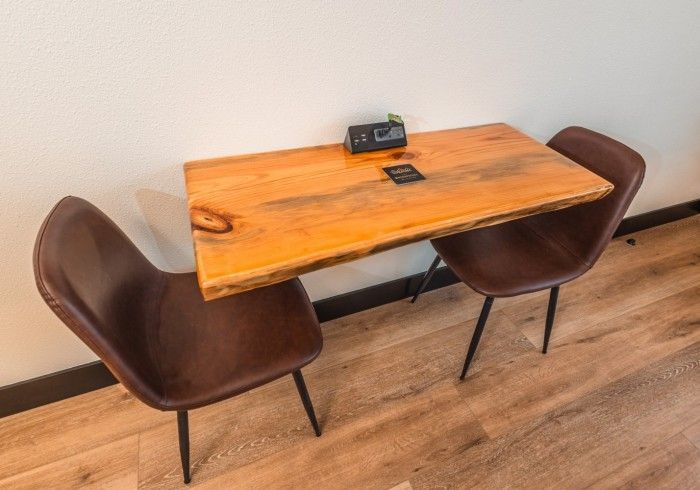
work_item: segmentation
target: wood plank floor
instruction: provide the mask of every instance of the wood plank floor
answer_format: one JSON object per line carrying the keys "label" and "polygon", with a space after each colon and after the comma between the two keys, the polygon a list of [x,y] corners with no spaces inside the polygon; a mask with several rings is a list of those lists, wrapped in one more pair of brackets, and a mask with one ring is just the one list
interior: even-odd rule
{"label": "wood plank floor", "polygon": [[[496,301],[477,355],[466,381],[457,379],[483,298],[460,284],[425,294],[413,305],[404,300],[323,324],[324,353],[303,371],[324,433],[314,438],[290,376],[228,401],[190,412],[193,487],[212,488],[507,488],[700,488],[700,215],[635,234],[636,245],[627,245],[625,236],[614,240],[596,267],[580,279],[563,286],[549,354],[540,354],[547,299],[546,292]],[[125,488],[148,487],[177,488],[182,486],[174,414],[158,412],[139,403],[118,385],[0,420],[0,488]]]}

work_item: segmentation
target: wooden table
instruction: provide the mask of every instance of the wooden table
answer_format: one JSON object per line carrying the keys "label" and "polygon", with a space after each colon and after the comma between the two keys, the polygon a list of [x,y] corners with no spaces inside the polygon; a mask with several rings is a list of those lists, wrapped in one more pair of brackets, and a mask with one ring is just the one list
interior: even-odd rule
{"label": "wooden table", "polygon": [[[410,134],[407,147],[351,155],[341,144],[337,144],[189,162],[184,165],[199,284],[205,299],[209,300],[282,281],[311,271],[352,260],[409,243],[503,222],[598,199],[610,192],[612,184],[506,124],[493,124],[484,126]],[[425,176],[426,180],[399,186],[391,181],[381,168],[409,162]]]}

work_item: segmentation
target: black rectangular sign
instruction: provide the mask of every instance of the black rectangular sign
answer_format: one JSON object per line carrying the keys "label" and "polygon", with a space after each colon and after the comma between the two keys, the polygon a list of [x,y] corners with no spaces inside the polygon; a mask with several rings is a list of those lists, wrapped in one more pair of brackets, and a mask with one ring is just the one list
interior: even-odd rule
{"label": "black rectangular sign", "polygon": [[383,167],[384,172],[393,180],[395,184],[400,185],[418,181],[426,179],[412,164],[403,164],[387,167]]}

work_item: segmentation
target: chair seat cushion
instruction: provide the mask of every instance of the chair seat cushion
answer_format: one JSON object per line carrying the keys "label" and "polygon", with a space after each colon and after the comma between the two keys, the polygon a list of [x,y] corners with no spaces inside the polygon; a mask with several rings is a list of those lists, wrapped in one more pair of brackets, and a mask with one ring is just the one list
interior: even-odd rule
{"label": "chair seat cushion", "polygon": [[589,266],[583,262],[561,245],[538,234],[527,224],[527,220],[520,220],[468,231],[430,241],[438,254],[460,280],[481,294],[494,297],[507,297],[551,288],[576,278],[588,270]]}
{"label": "chair seat cushion", "polygon": [[295,279],[207,302],[203,301],[194,272],[187,274],[167,274],[161,301],[160,317],[150,343],[163,387],[162,399],[157,408],[173,410],[191,409],[236,395],[297,370],[317,357],[322,347],[322,338],[317,318],[306,293],[299,280]]}

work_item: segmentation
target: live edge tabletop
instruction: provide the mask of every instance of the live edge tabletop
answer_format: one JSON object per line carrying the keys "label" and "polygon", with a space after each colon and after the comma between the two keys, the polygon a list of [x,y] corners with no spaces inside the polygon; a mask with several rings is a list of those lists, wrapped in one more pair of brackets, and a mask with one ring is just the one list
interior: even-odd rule
{"label": "live edge tabletop", "polygon": [[[598,199],[610,192],[612,184],[506,124],[493,124],[484,126],[409,134],[408,146],[351,155],[341,144],[336,144],[189,162],[184,165],[199,284],[205,299],[209,300],[282,281],[321,268],[345,262],[405,244],[499,223]],[[412,164],[426,179],[397,186],[382,169],[396,164]]]}

